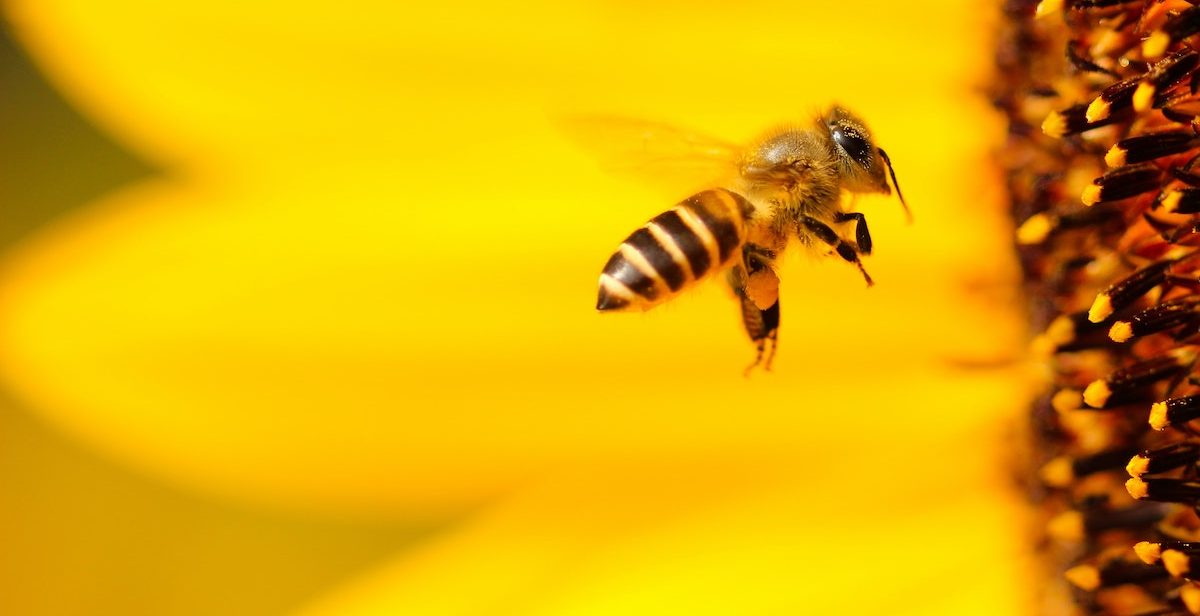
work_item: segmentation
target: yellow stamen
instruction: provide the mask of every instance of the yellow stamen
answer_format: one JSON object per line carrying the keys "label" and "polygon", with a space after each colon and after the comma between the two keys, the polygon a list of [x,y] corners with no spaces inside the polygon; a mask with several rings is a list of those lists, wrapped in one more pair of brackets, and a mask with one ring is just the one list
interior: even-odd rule
{"label": "yellow stamen", "polygon": [[1158,562],[1162,555],[1161,544],[1145,541],[1141,541],[1134,546],[1134,551],[1143,562],[1147,564],[1154,564]]}
{"label": "yellow stamen", "polygon": [[1047,527],[1047,532],[1053,537],[1061,541],[1068,542],[1078,542],[1083,540],[1085,536],[1085,528],[1083,515],[1077,511],[1067,511],[1049,520]]}
{"label": "yellow stamen", "polygon": [[1113,311],[1113,307],[1111,301],[1111,297],[1106,293],[1102,292],[1098,294],[1089,310],[1088,317],[1089,321],[1093,323],[1098,323],[1103,321],[1109,317]]}
{"label": "yellow stamen", "polygon": [[1161,431],[1166,429],[1169,425],[1167,414],[1167,407],[1166,402],[1157,402],[1152,405],[1149,417],[1149,424],[1154,430]]}
{"label": "yellow stamen", "polygon": [[1041,468],[1039,474],[1043,482],[1047,485],[1053,487],[1068,487],[1075,478],[1071,459],[1067,457],[1057,457],[1050,461]]}
{"label": "yellow stamen", "polygon": [[1126,321],[1116,321],[1111,328],[1108,335],[1114,341],[1120,343],[1124,343],[1133,337],[1131,323]]}
{"label": "yellow stamen", "polygon": [[1082,398],[1079,392],[1071,389],[1063,389],[1056,393],[1051,400],[1051,406],[1057,412],[1064,413],[1080,409],[1082,405]]}
{"label": "yellow stamen", "polygon": [[1126,469],[1128,473],[1131,477],[1140,477],[1148,471],[1149,459],[1140,455],[1138,455],[1131,458],[1130,462],[1127,464]]}
{"label": "yellow stamen", "polygon": [[1017,242],[1022,245],[1032,245],[1042,243],[1053,229],[1053,223],[1051,218],[1047,215],[1043,213],[1039,213],[1032,216],[1020,225],[1016,232]]}
{"label": "yellow stamen", "polygon": [[1179,577],[1185,575],[1190,570],[1189,558],[1186,554],[1177,550],[1169,549],[1162,552],[1161,558],[1165,568],[1174,576]]}
{"label": "yellow stamen", "polygon": [[[1114,145],[1105,155],[1105,162],[1110,167],[1118,167],[1126,164],[1127,152],[1118,145]],[[1088,121],[1092,121],[1090,117]]]}
{"label": "yellow stamen", "polygon": [[1036,18],[1044,18],[1052,14],[1061,13],[1063,6],[1063,0],[1041,0],[1038,4],[1035,11]]}
{"label": "yellow stamen", "polygon": [[1180,598],[1189,612],[1196,614],[1200,614],[1200,588],[1192,585],[1187,585],[1179,588]]}
{"label": "yellow stamen", "polygon": [[1105,119],[1110,116],[1111,108],[1109,103],[1098,96],[1089,105],[1085,113],[1085,116],[1088,122],[1096,122]]}
{"label": "yellow stamen", "polygon": [[1100,572],[1096,567],[1089,565],[1081,565],[1068,569],[1064,574],[1065,578],[1074,585],[1086,591],[1092,591],[1100,587]]}
{"label": "yellow stamen", "polygon": [[1173,213],[1177,211],[1183,192],[1176,190],[1170,190],[1162,200],[1161,205],[1164,212]]}
{"label": "yellow stamen", "polygon": [[1110,388],[1106,381],[1102,380],[1096,380],[1087,386],[1083,394],[1083,399],[1086,404],[1094,408],[1102,408],[1106,404],[1112,393]]}
{"label": "yellow stamen", "polygon": [[1044,134],[1053,138],[1061,138],[1066,134],[1068,126],[1066,118],[1060,112],[1056,111],[1049,114],[1043,122],[1041,128]]}
{"label": "yellow stamen", "polygon": [[1140,112],[1148,111],[1151,108],[1156,91],[1156,87],[1151,82],[1142,82],[1137,86],[1132,99],[1134,109]]}
{"label": "yellow stamen", "polygon": [[1143,42],[1142,49],[1143,57],[1149,60],[1158,58],[1162,56],[1170,45],[1170,36],[1161,30],[1153,33]]}
{"label": "yellow stamen", "polygon": [[1126,481],[1125,485],[1128,492],[1134,499],[1141,500],[1145,498],[1148,494],[1148,486],[1145,481],[1138,477],[1134,477]]}

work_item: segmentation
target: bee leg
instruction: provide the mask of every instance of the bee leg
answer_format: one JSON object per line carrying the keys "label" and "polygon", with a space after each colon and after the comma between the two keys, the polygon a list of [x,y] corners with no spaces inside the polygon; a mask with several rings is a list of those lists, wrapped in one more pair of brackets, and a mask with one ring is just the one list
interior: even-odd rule
{"label": "bee leg", "polygon": [[775,252],[756,244],[749,242],[743,245],[742,264],[745,274],[741,292],[760,310],[766,310],[778,301],[779,279],[773,267],[776,256]]}
{"label": "bee leg", "polygon": [[837,212],[835,215],[835,221],[840,223],[850,221],[856,221],[855,233],[858,252],[863,255],[867,255],[871,254],[873,245],[869,230],[863,214],[858,212]]}
{"label": "bee leg", "polygon": [[858,267],[868,286],[873,286],[873,281],[866,271],[859,258],[859,254],[855,247],[843,240],[826,224],[809,216],[802,216],[799,224],[825,243],[833,247],[838,254],[846,261],[853,263]]}
{"label": "bee leg", "polygon": [[[754,360],[744,371],[744,375],[748,376],[756,366],[763,365],[765,371],[770,371],[777,348],[777,341],[780,311],[778,300],[768,310],[759,310],[744,298],[743,303],[743,319],[745,327],[756,345],[756,356]],[[764,352],[766,357],[764,362]],[[769,351],[766,350],[769,345]]]}
{"label": "bee leg", "polygon": [[[729,281],[740,302],[743,324],[750,339],[756,346],[757,352],[754,362],[744,370],[747,375],[766,358],[764,368],[769,371],[777,348],[777,337],[780,318],[780,310],[778,298],[778,279],[768,261],[761,258],[768,253],[772,259],[774,254],[750,244],[743,252],[743,262],[730,270]],[[764,309],[761,302],[769,302]]]}

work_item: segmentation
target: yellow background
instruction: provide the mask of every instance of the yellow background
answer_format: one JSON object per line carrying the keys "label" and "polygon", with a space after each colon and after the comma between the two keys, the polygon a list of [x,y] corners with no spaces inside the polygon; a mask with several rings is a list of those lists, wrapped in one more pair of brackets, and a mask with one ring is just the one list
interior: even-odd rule
{"label": "yellow background", "polygon": [[[0,259],[0,372],[5,410],[0,465],[0,612],[19,614],[1017,614],[1025,604],[1022,533],[1004,459],[1005,433],[1027,396],[1014,369],[1024,334],[1015,319],[1010,241],[988,153],[1002,134],[981,93],[990,69],[990,14],[958,2],[770,3],[611,2],[570,4],[217,2],[10,0],[3,4],[12,39],[40,75],[11,72],[6,88],[44,87],[119,148],[61,137],[41,98],[13,117],[41,119],[45,127],[13,142],[52,153],[30,163],[12,143],[4,206],[36,222],[14,230]],[[867,291],[855,269],[833,259],[790,258],[783,267],[783,328],[774,372],[741,377],[752,354],[725,290],[712,283],[647,314],[597,315],[593,309],[598,270],[624,235],[698,186],[667,189],[614,177],[562,129],[562,119],[589,113],[653,119],[743,142],[778,122],[801,121],[835,100],[863,115],[891,156],[917,222],[907,227],[895,198],[861,197],[877,246],[866,264],[878,285]],[[48,201],[22,182],[71,187],[76,180],[103,187]]]}

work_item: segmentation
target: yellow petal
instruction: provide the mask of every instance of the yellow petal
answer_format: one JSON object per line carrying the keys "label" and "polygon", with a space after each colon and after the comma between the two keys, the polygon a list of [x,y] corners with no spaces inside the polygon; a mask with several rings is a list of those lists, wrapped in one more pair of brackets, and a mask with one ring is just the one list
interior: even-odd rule
{"label": "yellow petal", "polygon": [[[140,144],[204,170],[193,182],[162,182],[125,191],[40,237],[12,258],[4,282],[2,367],[19,393],[65,426],[120,456],[161,472],[256,499],[384,509],[461,505],[509,488],[542,467],[652,445],[661,455],[752,442],[760,428],[783,437],[812,429],[794,408],[822,408],[839,392],[812,393],[808,384],[834,375],[879,378],[918,352],[924,361],[1005,354],[1003,330],[960,320],[961,335],[945,327],[965,311],[949,307],[963,274],[944,257],[974,254],[984,234],[939,232],[939,223],[979,219],[959,206],[959,186],[946,183],[945,162],[969,163],[956,148],[980,147],[986,135],[952,131],[947,124],[971,117],[932,91],[916,92],[899,107],[873,106],[877,124],[926,223],[904,228],[892,202],[873,225],[883,257],[871,263],[880,287],[867,292],[842,263],[794,264],[782,347],[778,377],[759,386],[765,397],[746,408],[739,370],[748,355],[727,300],[713,286],[650,315],[599,318],[589,310],[596,271],[620,236],[665,205],[600,179],[544,119],[545,108],[566,92],[586,93],[589,104],[606,104],[608,84],[563,68],[601,55],[630,88],[662,77],[628,49],[598,50],[577,40],[548,40],[543,28],[512,46],[503,30],[453,22],[447,35],[426,33],[413,19],[395,20],[382,4],[355,16],[295,14],[275,21],[264,37],[245,25],[277,16],[274,9],[237,7],[183,26],[199,10],[183,3],[160,9],[180,20],[163,33],[135,2],[105,7],[63,2],[16,5],[15,14],[31,44],[96,113]],[[369,51],[395,72],[392,80],[326,60]],[[837,95],[871,108],[867,94],[902,76],[880,73],[881,84],[845,80]],[[497,87],[528,73],[562,76],[556,90]],[[826,99],[798,79],[770,100]],[[691,46],[689,59],[733,67],[721,48]],[[426,70],[409,52],[421,42],[440,53],[439,71]],[[763,76],[793,65],[778,59],[738,67]],[[742,91],[722,86],[705,103],[741,101]],[[964,59],[941,58],[941,79],[952,79]],[[679,92],[705,80],[703,74],[675,74]],[[870,21],[864,31],[899,39],[885,21]],[[664,35],[652,43],[672,58],[680,40]],[[603,18],[602,27],[624,27],[627,7]],[[562,57],[535,53],[539,43],[562,45]],[[460,52],[454,40],[490,50],[485,56]],[[643,104],[648,114],[665,99],[656,88]],[[559,28],[570,31],[583,17],[558,15]],[[835,80],[840,67],[817,64],[809,68]],[[930,131],[945,137],[936,147],[916,142]],[[214,59],[237,53],[246,60],[215,67]],[[210,177],[206,172],[229,167],[239,175]],[[785,46],[784,41],[754,39],[748,45]],[[156,46],[189,51],[179,60]],[[213,108],[213,97],[238,101]],[[929,260],[937,244],[943,265]],[[730,429],[731,415],[748,424]]]}
{"label": "yellow petal", "polygon": [[1018,589],[1029,572],[1023,549],[1010,541],[1018,525],[1003,494],[981,487],[977,469],[947,466],[924,476],[930,482],[916,492],[904,479],[859,459],[809,475],[785,462],[774,470],[740,477],[741,467],[700,480],[678,468],[644,465],[623,474],[568,476],[483,515],[464,528],[403,556],[338,590],[298,613],[302,616],[359,616],[406,613],[441,615],[506,613],[541,614],[657,614],[804,613],[985,614],[1022,613],[1030,598]]}
{"label": "yellow petal", "polygon": [[[9,9],[24,40],[71,97],[123,140],[171,169],[168,178],[119,191],[8,252],[0,274],[0,376],[24,403],[95,448],[176,484],[255,504],[396,517],[481,511],[461,529],[315,608],[342,614],[403,607],[402,613],[569,612],[658,610],[682,602],[698,611],[840,606],[848,595],[874,608],[962,614],[966,598],[935,593],[970,563],[989,571],[958,585],[1007,614],[1012,579],[1004,564],[1011,537],[996,473],[998,420],[1025,395],[1013,374],[973,371],[1012,360],[1022,331],[1011,314],[1009,233],[982,167],[995,129],[963,86],[988,59],[969,7],[942,1],[925,10],[879,1],[847,23],[845,7],[778,3],[751,11],[647,14],[644,3],[518,9],[367,2],[352,8],[282,3],[26,2]],[[591,309],[598,270],[622,236],[671,203],[605,177],[554,128],[557,115],[598,111],[662,119],[740,140],[781,120],[798,121],[834,100],[867,116],[891,156],[919,222],[907,227],[894,200],[863,197],[878,251],[866,264],[879,284],[868,291],[853,268],[835,260],[788,260],[783,271],[784,332],[774,374],[740,377],[752,353],[718,282],[646,315],[595,315]],[[880,545],[883,571],[912,567],[917,579],[882,579],[878,595],[861,596],[863,551]],[[913,15],[937,40],[913,42]],[[892,593],[934,598],[895,606]],[[709,602],[695,596],[724,579]]]}

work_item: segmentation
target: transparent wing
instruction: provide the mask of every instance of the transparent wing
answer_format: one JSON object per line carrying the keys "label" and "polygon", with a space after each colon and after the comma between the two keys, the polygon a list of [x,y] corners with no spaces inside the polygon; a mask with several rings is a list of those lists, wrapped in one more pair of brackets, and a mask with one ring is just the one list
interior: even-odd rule
{"label": "transparent wing", "polygon": [[605,171],[624,177],[629,177],[658,188],[671,191],[675,195],[721,184],[733,175],[741,148],[729,142],[663,123],[610,116],[580,116],[566,119],[561,122],[564,132],[598,163]]}

